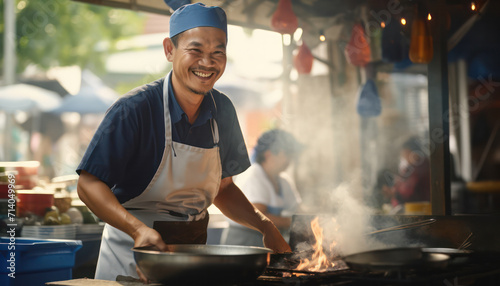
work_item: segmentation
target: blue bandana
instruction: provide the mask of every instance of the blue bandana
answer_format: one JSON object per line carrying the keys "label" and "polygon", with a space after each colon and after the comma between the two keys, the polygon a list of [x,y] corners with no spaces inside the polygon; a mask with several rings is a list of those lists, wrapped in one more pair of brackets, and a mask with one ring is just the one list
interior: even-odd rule
{"label": "blue bandana", "polygon": [[177,9],[170,17],[170,38],[187,30],[199,27],[213,27],[218,28],[224,31],[226,35],[226,41],[227,39],[227,21],[225,12],[222,8],[214,6],[206,6],[201,3],[191,4],[185,5]]}

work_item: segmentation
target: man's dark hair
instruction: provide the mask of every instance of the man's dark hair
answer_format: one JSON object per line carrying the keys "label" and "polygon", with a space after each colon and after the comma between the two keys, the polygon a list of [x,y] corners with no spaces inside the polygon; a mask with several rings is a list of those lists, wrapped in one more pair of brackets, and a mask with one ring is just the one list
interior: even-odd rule
{"label": "man's dark hair", "polygon": [[178,34],[171,38],[171,40],[175,48],[179,47],[178,46],[179,36],[183,33],[179,33],[181,34]]}

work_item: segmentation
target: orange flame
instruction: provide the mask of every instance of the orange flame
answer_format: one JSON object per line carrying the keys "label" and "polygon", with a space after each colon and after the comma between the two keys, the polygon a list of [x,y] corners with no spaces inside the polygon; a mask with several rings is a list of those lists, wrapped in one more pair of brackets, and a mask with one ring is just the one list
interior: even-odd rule
{"label": "orange flame", "polygon": [[[310,260],[306,258],[307,259],[301,259],[300,263],[295,270],[303,270],[315,272],[320,272],[325,271],[335,266],[335,264],[329,260],[327,256],[323,250],[323,228],[320,227],[319,221],[319,217],[317,217],[311,222],[311,226],[316,242],[313,246],[314,252]],[[333,242],[330,246],[330,251],[333,249],[337,242]]]}

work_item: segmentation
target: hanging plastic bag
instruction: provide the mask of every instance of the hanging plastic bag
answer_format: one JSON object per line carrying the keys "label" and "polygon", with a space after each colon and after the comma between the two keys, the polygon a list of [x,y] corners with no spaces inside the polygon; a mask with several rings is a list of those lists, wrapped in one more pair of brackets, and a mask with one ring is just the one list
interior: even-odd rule
{"label": "hanging plastic bag", "polygon": [[293,58],[293,60],[294,66],[299,74],[308,74],[311,72],[313,64],[314,58],[311,52],[305,43],[303,42],[301,46],[299,47],[297,52]]}
{"label": "hanging plastic bag", "polygon": [[372,79],[368,79],[361,89],[359,95],[357,105],[357,111],[360,116],[367,117],[375,117],[381,114],[381,103],[375,83]]}
{"label": "hanging plastic bag", "polygon": [[273,30],[282,34],[293,34],[298,27],[298,21],[296,16],[294,12],[293,12],[291,0],[279,0],[278,5],[276,10],[272,16],[271,21],[271,26]]}
{"label": "hanging plastic bag", "polygon": [[363,67],[370,62],[371,58],[371,54],[370,45],[362,25],[358,23],[353,26],[350,40],[345,47],[344,52],[347,60],[350,64]]}
{"label": "hanging plastic bag", "polygon": [[409,56],[410,60],[414,63],[421,63],[425,64],[431,62],[433,55],[433,42],[429,22],[423,13],[422,8],[418,5],[416,5],[412,26],[411,33],[411,40],[409,52]]}

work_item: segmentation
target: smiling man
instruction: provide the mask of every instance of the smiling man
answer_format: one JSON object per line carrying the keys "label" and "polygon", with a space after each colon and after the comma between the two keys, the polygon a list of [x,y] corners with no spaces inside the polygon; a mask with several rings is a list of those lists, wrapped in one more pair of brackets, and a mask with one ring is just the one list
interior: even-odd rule
{"label": "smiling man", "polygon": [[289,252],[290,248],[271,221],[250,204],[239,188],[232,182],[232,177],[244,171],[250,164],[234,107],[228,97],[212,88],[223,73],[226,63],[227,25],[225,13],[220,7],[209,7],[198,3],[183,6],[174,12],[170,20],[170,37],[165,38],[163,44],[167,60],[173,63],[173,69],[166,77],[135,89],[116,102],[108,111],[92,140],[77,170],[80,175],[78,183],[78,193],[82,201],[98,216],[107,223],[104,230],[96,273],[96,279],[115,280],[117,275],[132,276],[147,280],[136,268],[131,247],[154,246],[161,250],[167,250],[167,244],[191,243],[206,244],[208,217],[207,208],[213,203],[227,216],[233,220],[262,233],[264,245],[278,252]]}

